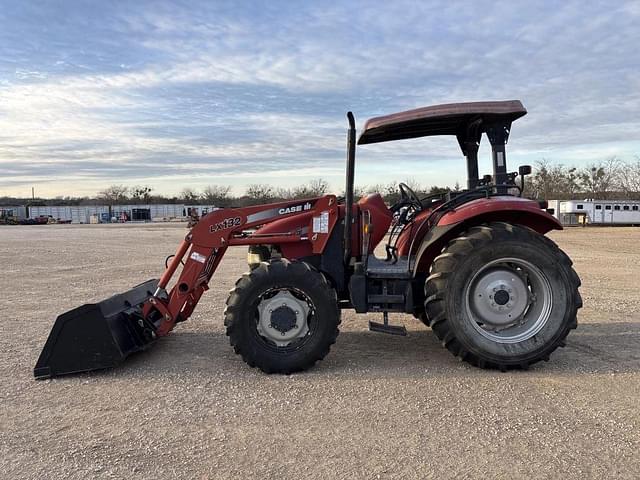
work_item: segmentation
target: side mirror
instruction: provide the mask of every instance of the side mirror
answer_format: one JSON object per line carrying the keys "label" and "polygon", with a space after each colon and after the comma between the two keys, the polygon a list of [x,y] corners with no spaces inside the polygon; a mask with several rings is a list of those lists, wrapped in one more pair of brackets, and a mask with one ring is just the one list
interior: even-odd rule
{"label": "side mirror", "polygon": [[532,170],[531,166],[529,165],[520,165],[519,168],[518,172],[520,176],[520,195],[521,197],[524,191],[525,181],[525,176],[531,174]]}
{"label": "side mirror", "polygon": [[520,165],[519,168],[518,172],[520,176],[525,176],[531,174],[532,170],[531,166],[529,165]]}

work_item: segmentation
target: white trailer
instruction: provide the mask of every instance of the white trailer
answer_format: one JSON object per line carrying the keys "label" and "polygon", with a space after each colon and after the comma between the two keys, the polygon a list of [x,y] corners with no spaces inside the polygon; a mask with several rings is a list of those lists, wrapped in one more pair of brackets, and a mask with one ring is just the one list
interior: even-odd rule
{"label": "white trailer", "polygon": [[578,200],[560,201],[560,220],[566,224],[573,224],[578,223],[580,218],[585,218],[588,224],[640,225],[640,200],[586,200],[580,201]]}
{"label": "white trailer", "polygon": [[559,219],[560,217],[560,206],[562,201],[560,200],[549,200],[547,201],[548,207],[548,212],[552,214],[555,218]]}

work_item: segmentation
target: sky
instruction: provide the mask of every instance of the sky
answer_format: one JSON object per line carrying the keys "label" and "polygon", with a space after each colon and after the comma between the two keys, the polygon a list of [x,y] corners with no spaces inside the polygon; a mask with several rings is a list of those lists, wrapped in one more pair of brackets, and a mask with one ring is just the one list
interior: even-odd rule
{"label": "sky", "polygon": [[[176,195],[185,187],[201,189],[207,185],[231,185],[238,194],[250,184],[265,183],[290,188],[321,176],[338,192],[344,188],[346,110],[354,111],[359,129],[367,118],[428,105],[464,101],[521,99],[529,113],[513,125],[507,152],[510,169],[545,158],[554,162],[581,167],[615,156],[632,161],[640,152],[640,2],[528,1],[314,2],[187,1],[183,2],[33,1],[0,0],[0,196],[30,196],[32,186],[38,196],[90,196],[112,184],[150,185],[157,194]],[[410,179],[425,185],[465,184],[465,162],[453,137],[408,140],[358,147],[356,184],[367,185]],[[490,148],[485,137],[480,149],[480,174],[490,173]]]}

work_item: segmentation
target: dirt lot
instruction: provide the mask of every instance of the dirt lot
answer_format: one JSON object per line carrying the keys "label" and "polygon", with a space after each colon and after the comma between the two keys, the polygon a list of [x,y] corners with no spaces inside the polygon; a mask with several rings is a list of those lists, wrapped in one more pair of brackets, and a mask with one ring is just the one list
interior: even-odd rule
{"label": "dirt lot", "polygon": [[399,478],[637,478],[640,474],[640,292],[640,228],[572,229],[551,235],[570,255],[583,282],[584,307],[579,314],[580,327],[570,335],[567,347],[527,372],[502,373],[477,369],[459,362],[440,346],[431,332],[410,316],[391,316],[410,330],[406,339],[371,333],[365,328],[370,317],[344,312],[342,331],[329,357],[309,372],[290,376],[268,376],[245,365],[229,346],[223,330],[222,316],[226,294],[245,267],[245,249],[230,250],[191,320],[179,326],[172,335],[116,370],[46,381],[33,381],[32,369],[57,314],[88,301],[96,301],[160,274],[165,255],[172,253],[185,232],[184,225],[108,226],[60,226],[0,227],[0,311],[3,317],[0,341],[0,475],[4,478]]}

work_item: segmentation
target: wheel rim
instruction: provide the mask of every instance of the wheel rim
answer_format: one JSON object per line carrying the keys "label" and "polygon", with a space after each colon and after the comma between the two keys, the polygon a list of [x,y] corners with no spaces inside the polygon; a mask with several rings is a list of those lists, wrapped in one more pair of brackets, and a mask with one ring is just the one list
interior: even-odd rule
{"label": "wheel rim", "polygon": [[286,288],[268,290],[260,296],[256,311],[256,331],[259,337],[270,346],[274,346],[280,351],[295,348],[309,335],[312,330],[310,322],[310,315],[313,311],[313,304],[307,295],[296,289]]}
{"label": "wheel rim", "polygon": [[484,337],[499,343],[516,343],[524,341],[536,335],[545,325],[550,317],[553,295],[549,280],[539,268],[527,261],[517,258],[502,258],[491,262],[481,268],[472,278],[465,290],[465,304],[467,317],[474,328]]}

